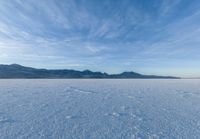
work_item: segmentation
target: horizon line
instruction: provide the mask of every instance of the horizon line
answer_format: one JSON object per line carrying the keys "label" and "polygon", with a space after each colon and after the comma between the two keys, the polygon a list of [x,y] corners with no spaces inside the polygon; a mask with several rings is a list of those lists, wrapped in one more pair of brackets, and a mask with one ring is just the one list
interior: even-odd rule
{"label": "horizon line", "polygon": [[145,74],[138,72],[137,72],[130,70],[125,70],[121,72],[117,73],[109,73],[105,71],[96,70],[98,71],[96,71],[88,69],[81,70],[69,68],[60,68],[56,69],[50,68],[40,68],[32,66],[28,66],[21,64],[16,63],[6,64],[5,63],[3,64],[0,63],[0,65],[4,65],[9,66],[16,65],[28,68],[40,69],[43,70],[41,69],[48,70],[72,70],[82,72],[86,71],[97,72],[104,73],[102,74],[115,75],[120,74],[128,72],[131,73],[131,72],[134,73],[146,76],[162,76],[169,77],[184,78],[182,77],[176,76],[166,75],[150,74]]}

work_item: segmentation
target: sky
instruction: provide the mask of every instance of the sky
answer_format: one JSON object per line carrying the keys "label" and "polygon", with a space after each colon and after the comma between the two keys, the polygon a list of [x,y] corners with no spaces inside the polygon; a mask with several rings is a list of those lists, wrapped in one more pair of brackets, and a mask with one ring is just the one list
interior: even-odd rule
{"label": "sky", "polygon": [[200,77],[200,0],[0,0],[0,64],[10,64],[15,63],[38,68],[59,69],[73,69],[80,70],[89,69],[95,71],[101,71],[111,73],[119,73],[123,71],[133,71],[145,74],[168,75],[187,77]]}

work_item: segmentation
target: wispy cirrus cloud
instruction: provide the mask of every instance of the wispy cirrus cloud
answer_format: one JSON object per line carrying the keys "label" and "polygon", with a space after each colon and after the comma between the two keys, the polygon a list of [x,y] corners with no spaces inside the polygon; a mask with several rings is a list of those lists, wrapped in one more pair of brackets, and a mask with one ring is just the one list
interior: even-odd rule
{"label": "wispy cirrus cloud", "polygon": [[[98,70],[113,72],[118,72],[129,69],[142,71],[151,73],[153,69],[147,67],[153,67],[160,69],[160,73],[166,72],[162,65],[167,65],[176,69],[178,67],[187,67],[184,65],[192,65],[195,70],[200,68],[198,60],[200,56],[198,53],[200,48],[199,45],[200,28],[199,24],[200,10],[200,2],[196,1],[191,2],[186,0],[168,0],[164,1],[132,0],[117,1],[111,0],[107,1],[83,0],[73,1],[75,0],[63,0],[59,1],[53,0],[44,1],[32,0],[25,1],[21,0],[9,0],[5,1],[0,1],[0,63],[16,63],[37,66],[52,67],[56,67],[84,69],[88,68]],[[124,63],[125,67],[120,65]]]}

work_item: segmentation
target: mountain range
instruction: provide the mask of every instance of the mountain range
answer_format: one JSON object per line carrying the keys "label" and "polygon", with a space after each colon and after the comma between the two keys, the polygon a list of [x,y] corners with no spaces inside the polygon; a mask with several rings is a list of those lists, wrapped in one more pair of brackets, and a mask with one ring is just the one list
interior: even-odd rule
{"label": "mountain range", "polygon": [[147,75],[140,74],[135,72],[125,72],[118,74],[111,74],[99,72],[95,72],[88,70],[80,71],[68,69],[54,69],[56,70],[50,69],[38,69],[30,67],[27,67],[17,64],[6,65],[0,64],[0,77],[1,79],[24,78],[47,78],[54,79],[59,78],[63,79],[72,78],[120,78],[118,79],[136,78],[151,79],[149,78],[155,79],[153,78],[162,79],[177,79],[180,77],[165,76]]}

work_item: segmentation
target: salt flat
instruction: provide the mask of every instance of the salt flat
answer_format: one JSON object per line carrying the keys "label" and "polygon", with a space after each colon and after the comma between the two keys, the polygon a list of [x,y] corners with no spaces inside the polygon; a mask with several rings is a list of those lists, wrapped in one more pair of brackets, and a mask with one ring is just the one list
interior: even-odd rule
{"label": "salt flat", "polygon": [[200,80],[187,80],[182,79],[178,80],[156,79],[141,80],[121,79],[76,79],[36,79],[32,80],[24,79],[19,80],[0,80],[0,138],[3,139],[157,139],[161,138],[172,139],[200,139]]}

